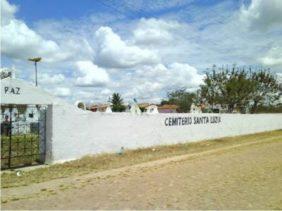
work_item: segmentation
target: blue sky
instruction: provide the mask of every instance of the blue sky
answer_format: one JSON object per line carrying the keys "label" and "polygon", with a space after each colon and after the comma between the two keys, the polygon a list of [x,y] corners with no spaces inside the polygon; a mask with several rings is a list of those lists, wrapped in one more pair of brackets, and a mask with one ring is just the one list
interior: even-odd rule
{"label": "blue sky", "polygon": [[[20,9],[16,16],[24,20],[28,23],[32,23],[41,19],[76,19],[87,16],[97,12],[110,12],[119,13],[124,15],[131,19],[134,18],[136,19],[144,17],[157,17],[164,14],[174,12],[185,9],[189,9],[190,6],[194,6],[206,8],[222,3],[225,0],[219,0],[183,1],[176,3],[170,7],[162,7],[156,10],[146,10],[146,6],[149,5],[155,4],[155,1],[152,0],[142,1],[143,4],[141,8],[132,8],[123,4],[129,1],[94,0],[71,1],[67,0],[50,0],[46,1],[42,0],[11,0],[11,4],[19,5]],[[240,1],[233,1],[234,7],[235,8],[240,6]],[[162,1],[165,2],[170,2],[168,1]]]}
{"label": "blue sky", "polygon": [[24,20],[28,23],[31,24],[36,21],[44,19],[75,19],[83,17],[91,14],[98,11],[103,11],[104,9],[103,5],[98,3],[100,1],[87,0],[79,1],[59,0],[61,1],[54,0],[50,0],[46,1],[42,0],[14,0],[9,2],[13,4],[19,5],[20,9],[16,16],[16,17],[20,18]]}
{"label": "blue sky", "polygon": [[39,66],[39,82],[40,86],[50,92],[71,102],[82,100],[86,102],[106,102],[109,96],[114,92],[120,92],[126,101],[131,101],[134,97],[140,102],[158,102],[166,96],[167,91],[183,88],[192,91],[196,90],[202,82],[204,70],[214,64],[221,66],[236,64],[268,67],[281,78],[282,66],[282,1],[278,0],[200,0],[134,0],[130,1],[122,0],[83,0],[79,1],[55,0],[1,0],[2,30],[1,43],[2,67],[15,68],[18,77],[32,83],[34,76],[33,66],[28,62],[27,58],[40,55],[43,59]]}

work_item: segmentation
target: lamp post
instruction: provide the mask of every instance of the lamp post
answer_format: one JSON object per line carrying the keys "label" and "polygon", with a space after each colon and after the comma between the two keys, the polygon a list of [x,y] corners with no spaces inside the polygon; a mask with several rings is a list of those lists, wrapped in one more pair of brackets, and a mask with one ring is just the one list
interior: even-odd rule
{"label": "lamp post", "polygon": [[42,58],[40,57],[36,57],[34,58],[30,58],[27,60],[34,62],[35,68],[35,80],[36,88],[38,84],[37,79],[37,63],[41,61]]}

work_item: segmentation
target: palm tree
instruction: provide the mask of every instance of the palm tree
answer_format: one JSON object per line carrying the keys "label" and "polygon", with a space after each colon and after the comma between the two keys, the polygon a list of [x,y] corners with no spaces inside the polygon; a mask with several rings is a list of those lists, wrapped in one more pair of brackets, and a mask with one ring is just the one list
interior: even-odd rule
{"label": "palm tree", "polygon": [[112,111],[115,112],[121,112],[125,110],[125,106],[123,104],[123,99],[122,99],[120,94],[118,93],[113,93],[111,101],[112,105]]}

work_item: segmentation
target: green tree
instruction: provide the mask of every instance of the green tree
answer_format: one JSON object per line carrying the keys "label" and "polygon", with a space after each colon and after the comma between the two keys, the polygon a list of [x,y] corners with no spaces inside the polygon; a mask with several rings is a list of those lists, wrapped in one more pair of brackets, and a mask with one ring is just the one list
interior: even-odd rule
{"label": "green tree", "polygon": [[276,77],[267,70],[262,69],[256,72],[253,72],[252,76],[252,80],[256,82],[255,85],[255,90],[252,95],[253,99],[252,107],[251,108],[251,112],[253,113],[257,112],[259,106],[260,107],[267,103],[269,105],[270,105],[277,100],[278,100],[280,95],[281,95],[281,91]]}
{"label": "green tree", "polygon": [[0,76],[1,80],[9,77],[12,77],[12,70],[7,68],[1,68],[0,71]]}
{"label": "green tree", "polygon": [[118,93],[113,93],[111,100],[112,106],[112,111],[115,112],[121,112],[125,111],[125,106],[123,104],[123,99],[122,99],[120,94]]}
{"label": "green tree", "polygon": [[178,112],[189,112],[190,110],[191,105],[194,101],[196,97],[196,94],[185,91],[185,89],[178,89],[180,90],[173,91],[168,93],[167,95],[168,99],[161,102],[162,106],[164,104],[174,104],[178,106]]}
{"label": "green tree", "polygon": [[204,85],[201,86],[201,98],[203,99],[211,105],[219,104],[223,107],[228,107],[228,112],[232,112],[236,108],[243,112],[252,104],[254,108],[254,106],[260,105],[267,100],[264,96],[269,96],[268,100],[273,96],[277,96],[278,89],[277,82],[274,76],[265,70],[256,71],[252,71],[251,68],[247,70],[245,68],[241,68],[234,66],[231,69],[227,68],[221,68],[217,69],[214,65],[212,71],[206,72],[206,76],[204,80]]}
{"label": "green tree", "polygon": [[85,106],[83,102],[79,102],[77,106],[78,108],[83,109],[85,108]]}
{"label": "green tree", "polygon": [[214,65],[213,68],[212,72],[206,72],[206,76],[204,79],[204,85],[203,85],[200,87],[201,99],[203,99],[211,105],[212,109],[213,109],[215,104],[216,104],[220,101],[219,86],[222,76],[222,74],[217,74],[217,73],[214,68],[216,67]]}

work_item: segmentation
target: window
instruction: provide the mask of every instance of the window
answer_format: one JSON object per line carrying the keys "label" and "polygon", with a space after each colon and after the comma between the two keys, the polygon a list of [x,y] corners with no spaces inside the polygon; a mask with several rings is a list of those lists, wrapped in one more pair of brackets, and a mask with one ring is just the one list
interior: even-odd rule
{"label": "window", "polygon": [[29,113],[29,118],[33,118],[34,114],[33,113]]}

